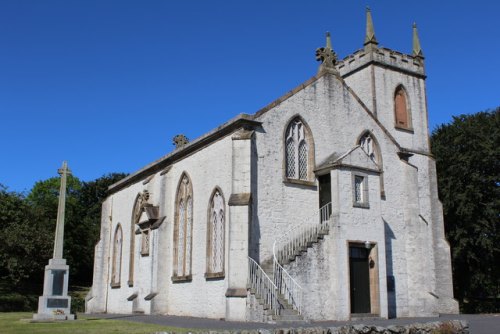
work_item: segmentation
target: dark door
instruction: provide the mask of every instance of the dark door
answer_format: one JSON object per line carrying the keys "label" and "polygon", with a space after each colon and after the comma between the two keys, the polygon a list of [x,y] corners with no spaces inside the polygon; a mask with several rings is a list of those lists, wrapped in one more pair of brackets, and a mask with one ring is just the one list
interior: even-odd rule
{"label": "dark door", "polygon": [[368,251],[365,247],[350,246],[349,250],[350,280],[351,309],[351,313],[371,313],[370,300],[369,271]]}
{"label": "dark door", "polygon": [[331,203],[331,179],[330,174],[326,174],[318,177],[319,189],[319,204],[320,208],[327,204]]}

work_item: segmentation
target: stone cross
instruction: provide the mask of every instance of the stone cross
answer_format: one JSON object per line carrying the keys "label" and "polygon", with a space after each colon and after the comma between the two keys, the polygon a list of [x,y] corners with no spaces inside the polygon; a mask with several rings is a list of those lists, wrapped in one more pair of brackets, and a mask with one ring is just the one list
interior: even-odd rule
{"label": "stone cross", "polygon": [[62,167],[57,172],[61,175],[61,179],[59,197],[58,211],[57,216],[56,229],[54,246],[53,259],[62,259],[63,257],[64,226],[65,218],[65,204],[66,190],[67,176],[72,174],[68,168],[67,163],[68,162],[64,161]]}
{"label": "stone cross", "polygon": [[71,312],[71,298],[68,294],[68,285],[69,267],[63,257],[64,226],[66,189],[67,177],[70,173],[66,161],[64,161],[62,167],[57,171],[61,175],[61,179],[56,227],[53,257],[45,267],[43,295],[39,297],[38,312],[32,316],[34,321],[61,320],[74,320],[74,316]]}
{"label": "stone cross", "polygon": [[332,50],[330,34],[328,31],[326,34],[326,47],[321,47],[316,50],[316,60],[322,62],[319,69],[318,74],[319,74],[325,71],[332,73],[337,73],[335,66],[337,62],[337,57],[336,53]]}

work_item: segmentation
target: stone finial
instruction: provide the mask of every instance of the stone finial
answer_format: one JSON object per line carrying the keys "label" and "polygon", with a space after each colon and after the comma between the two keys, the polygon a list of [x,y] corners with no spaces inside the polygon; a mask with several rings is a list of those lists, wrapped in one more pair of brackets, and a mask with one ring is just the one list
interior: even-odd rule
{"label": "stone finial", "polygon": [[318,71],[318,75],[323,72],[337,73],[335,66],[337,59],[337,54],[333,51],[331,41],[330,34],[328,31],[326,34],[326,46],[316,49],[316,60],[322,62]]}
{"label": "stone finial", "polygon": [[416,58],[418,58],[423,59],[424,57],[421,47],[417,29],[417,27],[416,23],[413,23],[413,48],[412,55]]}
{"label": "stone finial", "polygon": [[376,39],[374,29],[373,22],[371,14],[371,10],[368,6],[366,9],[366,34],[364,44],[365,46],[369,44],[378,45],[378,43]]}
{"label": "stone finial", "polygon": [[175,146],[177,150],[177,148],[181,148],[184,146],[189,143],[189,139],[184,135],[182,134],[178,134],[180,135],[176,135],[173,139],[173,143]]}

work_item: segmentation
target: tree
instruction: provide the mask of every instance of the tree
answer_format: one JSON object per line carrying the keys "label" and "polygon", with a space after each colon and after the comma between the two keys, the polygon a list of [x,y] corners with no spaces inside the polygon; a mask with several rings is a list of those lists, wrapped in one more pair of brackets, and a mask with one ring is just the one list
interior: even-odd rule
{"label": "tree", "polygon": [[499,219],[500,203],[500,107],[492,111],[481,112],[471,115],[462,115],[453,118],[453,123],[439,126],[433,132],[431,138],[432,151],[436,158],[439,193],[443,206],[446,235],[451,245],[455,296],[460,301],[463,311],[474,312],[498,311],[500,294],[500,268],[499,264],[500,252]]}
{"label": "tree", "polygon": [[19,284],[24,279],[28,278],[36,269],[36,263],[34,263],[33,256],[37,251],[36,244],[30,242],[30,235],[33,230],[30,225],[31,219],[31,211],[22,194],[14,192],[9,192],[5,186],[0,185],[0,266],[0,277],[3,282],[8,282],[10,286]]}
{"label": "tree", "polygon": [[[0,184],[0,308],[7,310],[29,310],[36,307],[37,296],[41,293],[44,276],[44,267],[52,257],[60,187],[60,177],[55,177],[37,182],[27,196],[21,193],[9,192],[6,187]],[[127,174],[113,173],[89,182],[82,182],[74,176],[69,176],[67,181],[64,250],[63,255],[70,267],[70,285],[91,286],[92,280],[94,247],[99,237],[102,201],[106,198],[108,187],[123,178]]]}

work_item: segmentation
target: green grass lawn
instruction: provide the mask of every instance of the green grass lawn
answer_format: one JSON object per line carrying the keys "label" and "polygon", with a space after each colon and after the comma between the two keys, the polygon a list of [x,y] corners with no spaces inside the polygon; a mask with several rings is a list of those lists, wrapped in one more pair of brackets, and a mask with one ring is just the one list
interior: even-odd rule
{"label": "green grass lawn", "polygon": [[15,312],[11,313],[0,313],[0,333],[3,334],[43,334],[60,334],[64,333],[77,334],[96,334],[117,333],[132,334],[153,333],[163,331],[180,333],[190,331],[188,329],[169,327],[159,325],[136,323],[123,320],[100,319],[92,318],[92,316],[78,315],[78,320],[72,321],[45,323],[33,323],[29,322],[33,315],[32,313],[24,312]]}

